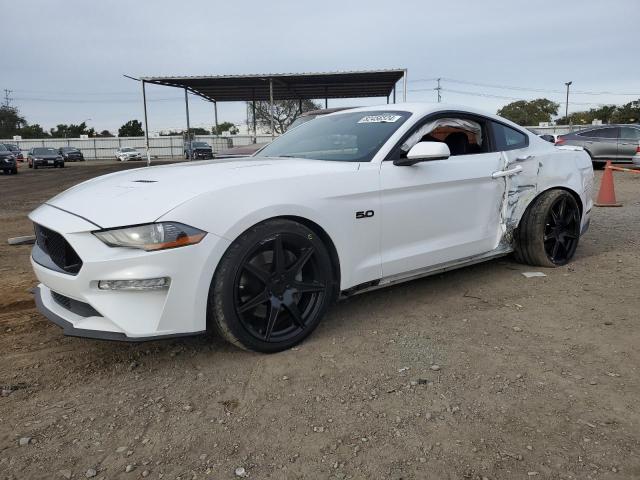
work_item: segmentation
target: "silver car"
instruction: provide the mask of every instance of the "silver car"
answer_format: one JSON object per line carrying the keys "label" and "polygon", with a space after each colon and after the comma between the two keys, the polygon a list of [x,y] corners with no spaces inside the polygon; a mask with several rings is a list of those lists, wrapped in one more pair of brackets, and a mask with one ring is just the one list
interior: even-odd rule
{"label": "silver car", "polygon": [[640,125],[606,125],[590,128],[560,136],[555,145],[571,145],[583,147],[592,158],[594,168],[602,168],[608,160],[618,163],[633,163],[640,166]]}
{"label": "silver car", "polygon": [[122,147],[117,149],[115,154],[117,160],[123,162],[131,160],[141,160],[142,158],[140,152],[133,148],[129,147]]}

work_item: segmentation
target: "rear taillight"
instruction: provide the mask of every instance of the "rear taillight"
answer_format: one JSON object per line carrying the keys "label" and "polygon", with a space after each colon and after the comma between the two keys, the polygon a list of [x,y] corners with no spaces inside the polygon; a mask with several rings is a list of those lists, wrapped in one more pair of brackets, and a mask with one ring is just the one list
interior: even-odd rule
{"label": "rear taillight", "polygon": [[565,143],[565,139],[561,137],[558,137],[555,143],[555,145],[563,145]]}
{"label": "rear taillight", "polygon": [[636,149],[636,154],[640,154],[640,144]]}

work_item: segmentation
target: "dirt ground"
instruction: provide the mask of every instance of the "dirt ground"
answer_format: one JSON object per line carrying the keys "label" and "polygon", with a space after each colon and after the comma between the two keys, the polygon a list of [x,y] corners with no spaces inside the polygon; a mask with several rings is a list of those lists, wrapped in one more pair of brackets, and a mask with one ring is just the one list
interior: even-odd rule
{"label": "dirt ground", "polygon": [[352,298],[337,304],[313,335],[296,349],[270,356],[242,352],[211,336],[131,345],[62,337],[61,330],[36,312],[30,290],[36,283],[29,264],[30,246],[9,247],[4,239],[32,232],[27,213],[52,195],[86,178],[139,164],[105,165],[72,164],[63,170],[22,170],[18,176],[0,176],[0,431],[0,479],[62,478],[149,479],[230,479],[242,476],[258,479],[640,479],[640,175],[615,173],[617,194],[624,207],[594,210],[591,229],[581,241],[575,260],[567,267],[545,270],[546,278],[525,278],[520,272],[542,269],[522,266],[506,258]]}

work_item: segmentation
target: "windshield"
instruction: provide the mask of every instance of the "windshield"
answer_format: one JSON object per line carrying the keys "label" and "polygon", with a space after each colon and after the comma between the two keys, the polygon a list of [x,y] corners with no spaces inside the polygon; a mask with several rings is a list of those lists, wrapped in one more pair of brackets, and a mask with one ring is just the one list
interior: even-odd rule
{"label": "windshield", "polygon": [[369,162],[388,139],[407,119],[412,114],[404,111],[360,111],[318,117],[313,121],[307,122],[289,131],[257,153],[257,157],[295,157],[321,160],[359,162]]}
{"label": "windshield", "polygon": [[57,155],[58,153],[55,149],[51,148],[34,148],[34,154],[39,155]]}
{"label": "windshield", "polygon": [[6,147],[7,150],[13,151],[17,151],[20,149],[16,146],[11,144],[0,144],[0,150],[2,146]]}
{"label": "windshield", "polygon": [[287,129],[288,130],[292,129],[317,117],[313,115],[307,115],[305,116],[301,116],[296,119],[291,123]]}
{"label": "windshield", "polygon": [[0,151],[8,151],[8,149],[2,144],[0,144]]}
{"label": "windshield", "polygon": [[132,148],[129,147],[128,147],[121,148],[121,151],[124,152],[135,152],[136,150]]}
{"label": "windshield", "polygon": [[207,143],[203,142],[192,142],[192,148],[208,148],[209,146]]}
{"label": "windshield", "polygon": [[79,151],[75,148],[71,147],[62,147],[61,150],[65,152],[74,152]]}

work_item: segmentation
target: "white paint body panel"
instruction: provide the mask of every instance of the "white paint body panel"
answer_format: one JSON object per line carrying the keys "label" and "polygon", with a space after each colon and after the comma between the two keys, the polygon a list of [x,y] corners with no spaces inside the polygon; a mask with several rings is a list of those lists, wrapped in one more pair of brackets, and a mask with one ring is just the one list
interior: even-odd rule
{"label": "white paint body panel", "polygon": [[[398,277],[434,267],[465,263],[465,259],[490,257],[510,251],[510,236],[530,202],[540,193],[551,188],[566,188],[580,196],[583,207],[583,227],[588,223],[593,182],[590,158],[585,152],[562,150],[530,133],[527,149],[463,156],[399,167],[383,160],[401,138],[423,118],[444,109],[468,112],[513,125],[503,119],[467,108],[430,104],[398,104],[350,110],[406,110],[413,114],[381,148],[370,163],[356,163],[258,157],[186,163],[124,171],[92,179],[67,190],[31,213],[30,219],[63,235],[84,260],[80,274],[72,276],[54,272],[34,263],[46,306],[77,328],[122,333],[131,338],[203,331],[206,327],[206,304],[210,283],[219,260],[232,242],[246,229],[266,219],[283,216],[303,218],[323,228],[335,246],[341,270],[340,287],[343,291],[368,282]],[[208,232],[204,240],[197,245],[156,252],[107,247],[90,232],[95,230],[167,220],[184,223]],[[151,292],[119,292],[97,290],[97,280],[148,278],[171,276],[170,289]],[[52,302],[49,289],[92,305],[103,317],[81,318]],[[374,210],[374,217],[356,220],[355,211]],[[517,174],[492,178],[493,173],[516,168]]]}

